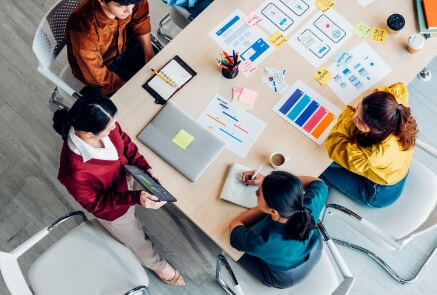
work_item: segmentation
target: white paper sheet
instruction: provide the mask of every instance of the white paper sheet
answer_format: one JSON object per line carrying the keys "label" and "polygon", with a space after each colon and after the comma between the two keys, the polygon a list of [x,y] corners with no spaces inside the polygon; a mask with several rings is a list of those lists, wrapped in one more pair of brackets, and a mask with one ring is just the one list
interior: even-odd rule
{"label": "white paper sheet", "polygon": [[213,98],[197,121],[201,125],[208,129],[221,139],[226,142],[226,147],[240,156],[244,158],[252,147],[266,126],[266,123],[262,121],[218,94],[216,94]]}
{"label": "white paper sheet", "polygon": [[363,7],[365,7],[371,3],[375,1],[373,0],[357,0],[359,4]]}
{"label": "white paper sheet", "polygon": [[295,29],[315,8],[314,2],[299,0],[267,0],[255,11],[262,19],[261,25],[268,31],[273,34],[274,32],[279,31],[285,36],[288,36],[294,28]]}
{"label": "white paper sheet", "polygon": [[249,26],[243,19],[245,15],[241,10],[238,9],[233,12],[209,32],[209,36],[216,42],[226,51],[231,54],[234,49],[240,56],[244,60],[249,59],[256,65],[257,65],[270,55],[276,49],[268,41],[268,36],[265,34],[257,27],[251,28]]}
{"label": "white paper sheet", "polygon": [[361,94],[367,90],[384,77],[391,72],[391,69],[382,59],[366,42],[362,42],[349,52],[352,56],[352,60],[348,63],[346,67],[340,66],[337,62],[328,67],[328,69],[334,76],[327,84],[345,104],[348,104]]}
{"label": "white paper sheet", "polygon": [[341,110],[334,105],[328,100],[298,79],[290,88],[287,92],[273,108],[273,111],[305,135],[318,144],[321,145],[329,134],[329,132],[337,120]]}
{"label": "white paper sheet", "polygon": [[353,26],[332,8],[325,13],[319,12],[305,24],[289,39],[288,44],[293,48],[315,67],[319,67],[352,36],[352,32]]}

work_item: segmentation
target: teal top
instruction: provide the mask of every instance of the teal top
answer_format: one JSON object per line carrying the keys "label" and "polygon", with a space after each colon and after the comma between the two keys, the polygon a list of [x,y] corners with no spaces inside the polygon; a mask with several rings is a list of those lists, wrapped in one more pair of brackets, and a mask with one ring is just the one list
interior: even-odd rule
{"label": "teal top", "polygon": [[[234,228],[231,233],[230,241],[232,246],[238,250],[259,258],[263,260],[270,269],[279,271],[288,270],[297,267],[305,261],[308,255],[320,239],[317,229],[312,230],[307,241],[301,242],[294,240],[285,240],[284,236],[286,224],[280,223],[272,220],[270,213],[251,228],[241,225]],[[310,183],[305,192],[304,197],[304,206],[312,210],[311,214],[317,222],[326,200],[328,192],[328,188],[324,182],[318,180]]]}

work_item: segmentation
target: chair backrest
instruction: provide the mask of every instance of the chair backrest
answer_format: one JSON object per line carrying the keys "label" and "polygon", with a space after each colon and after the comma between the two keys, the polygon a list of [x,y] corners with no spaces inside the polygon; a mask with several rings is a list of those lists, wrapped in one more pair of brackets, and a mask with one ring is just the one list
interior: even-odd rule
{"label": "chair backrest", "polygon": [[61,0],[52,6],[52,7],[45,15],[37,28],[32,48],[38,60],[41,67],[48,69],[66,44],[66,26],[67,20],[73,11],[83,0]]}
{"label": "chair backrest", "polygon": [[177,25],[179,28],[184,29],[192,20],[190,13],[183,7],[179,6],[172,6],[170,10],[170,17],[173,23]]}
{"label": "chair backrest", "polygon": [[[437,175],[423,164],[413,158],[402,194],[395,203],[387,207],[379,209],[365,207],[351,200],[335,189],[330,188],[326,204],[337,204],[343,206],[359,215],[366,222],[365,227],[361,226],[363,221],[359,223],[355,220],[344,214],[337,214],[341,219],[357,230],[363,235],[384,247],[393,250],[393,248],[400,249],[414,236],[425,232],[437,226],[437,215],[432,213],[437,204]],[[392,244],[387,236],[387,243],[384,242],[374,234],[375,230],[373,226],[392,237],[393,242]],[[369,221],[371,228],[367,228]]]}
{"label": "chair backrest", "polygon": [[[29,280],[35,295],[50,295],[61,294],[65,295],[88,294],[127,294],[131,295],[150,294],[147,288],[149,282],[148,277],[143,267],[131,251],[110,235],[96,219],[86,222],[76,227],[45,251],[32,265],[29,272]],[[76,215],[81,215],[86,219],[82,212],[74,212],[60,219],[51,226],[42,230],[9,253],[0,252],[0,271],[12,295],[33,295],[29,289],[17,262],[17,258],[45,236],[60,223],[69,218]]]}
{"label": "chair backrest", "polygon": [[[349,270],[333,242],[328,235],[322,223],[318,221],[318,228],[322,238],[325,243],[320,259],[305,279],[301,282],[289,288],[283,289],[279,289],[268,287],[262,284],[250,274],[239,264],[229,257],[225,259],[219,255],[217,262],[217,270],[216,277],[220,284],[225,290],[229,287],[230,294],[262,295],[266,294],[273,295],[311,294],[321,295],[326,294],[344,295],[349,293],[354,284],[355,279]],[[220,270],[222,263],[228,263],[227,274],[222,276]],[[339,283],[336,268],[344,279]],[[328,251],[333,259],[333,262],[329,257]],[[237,288],[234,283],[238,283]]]}

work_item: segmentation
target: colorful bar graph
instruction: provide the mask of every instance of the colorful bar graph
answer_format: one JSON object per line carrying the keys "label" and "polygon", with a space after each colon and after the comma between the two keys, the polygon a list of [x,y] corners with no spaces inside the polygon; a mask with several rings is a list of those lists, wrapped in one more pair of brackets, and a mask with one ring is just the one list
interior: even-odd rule
{"label": "colorful bar graph", "polygon": [[290,120],[295,121],[295,120],[297,117],[305,108],[311,101],[310,97],[309,96],[305,94],[297,103],[291,110],[289,114],[287,116]]}
{"label": "colorful bar graph", "polygon": [[315,102],[317,101],[312,100],[310,104],[308,106],[296,120],[295,122],[298,126],[302,127],[314,113],[317,109],[319,107],[319,103]]}
{"label": "colorful bar graph", "polygon": [[304,94],[300,89],[296,89],[295,91],[289,98],[281,107],[279,110],[282,114],[286,115],[295,104],[303,95]]}
{"label": "colorful bar graph", "polygon": [[319,138],[321,134],[323,134],[326,129],[332,122],[335,118],[335,115],[329,112],[311,133],[311,135],[318,139]]}
{"label": "colorful bar graph", "polygon": [[313,130],[313,129],[328,112],[324,107],[320,107],[310,119],[303,127],[303,129],[309,133]]}

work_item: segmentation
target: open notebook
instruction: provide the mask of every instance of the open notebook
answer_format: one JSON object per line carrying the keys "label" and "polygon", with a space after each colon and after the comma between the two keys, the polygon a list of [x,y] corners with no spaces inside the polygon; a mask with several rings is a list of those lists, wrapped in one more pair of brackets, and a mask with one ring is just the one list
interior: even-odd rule
{"label": "open notebook", "polygon": [[228,201],[247,208],[252,208],[257,206],[256,190],[258,189],[258,186],[251,185],[247,186],[242,181],[242,176],[243,172],[252,170],[254,169],[249,168],[237,163],[234,163],[230,166],[227,177],[220,196],[221,199]]}
{"label": "open notebook", "polygon": [[160,104],[164,104],[170,98],[181,88],[194,76],[197,74],[194,70],[185,63],[180,57],[176,55],[173,59],[164,66],[159,72],[162,76],[169,80],[174,86],[171,85],[157,75],[154,76],[142,86],[155,98],[155,102]]}

